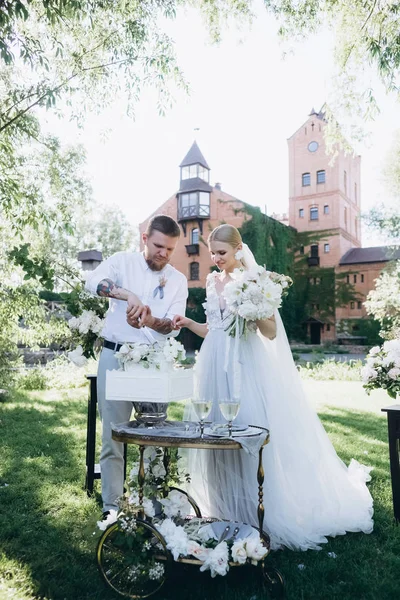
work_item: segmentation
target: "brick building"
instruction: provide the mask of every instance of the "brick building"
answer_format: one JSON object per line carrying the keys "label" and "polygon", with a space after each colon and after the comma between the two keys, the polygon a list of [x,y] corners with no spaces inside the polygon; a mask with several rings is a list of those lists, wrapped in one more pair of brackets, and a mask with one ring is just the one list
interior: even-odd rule
{"label": "brick building", "polygon": [[[304,274],[310,285],[318,285],[325,270],[334,271],[335,281],[343,281],[352,288],[354,298],[344,305],[335,306],[333,318],[323,317],[318,300],[309,307],[309,318],[304,322],[310,342],[318,344],[325,341],[365,341],[357,321],[365,320],[366,312],[363,303],[385,264],[393,258],[400,258],[400,251],[395,252],[385,247],[361,248],[360,205],[360,156],[345,155],[341,150],[333,164],[326,152],[324,137],[325,113],[312,110],[306,122],[288,139],[289,159],[289,212],[282,215],[272,215],[284,227],[289,225],[297,231],[299,240],[304,239],[304,244],[299,246],[296,258],[303,261],[306,266]],[[189,288],[205,287],[205,279],[212,265],[206,242],[209,232],[219,224],[226,222],[240,228],[244,220],[250,218],[244,209],[244,202],[222,190],[221,184],[210,185],[210,168],[195,141],[180,165],[180,183],[178,191],[161,205],[154,214],[166,214],[177,220],[183,231],[171,263],[188,277]],[[147,220],[140,225],[141,234],[146,227]]]}

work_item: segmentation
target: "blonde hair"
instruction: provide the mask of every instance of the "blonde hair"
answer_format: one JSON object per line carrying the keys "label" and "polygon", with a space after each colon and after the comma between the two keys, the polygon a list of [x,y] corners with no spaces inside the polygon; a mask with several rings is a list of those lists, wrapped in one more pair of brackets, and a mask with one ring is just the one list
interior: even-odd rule
{"label": "blonde hair", "polygon": [[233,226],[229,224],[223,224],[216,227],[210,234],[208,238],[208,243],[213,241],[217,241],[229,244],[232,248],[235,248],[241,244],[242,244],[242,239],[238,229]]}
{"label": "blonde hair", "polygon": [[[239,245],[243,243],[241,236],[237,228],[229,224],[223,224],[216,227],[210,234],[208,238],[208,244],[213,241],[225,243],[229,244],[235,250]],[[240,260],[241,265],[245,268],[248,268],[248,266],[242,257]]]}

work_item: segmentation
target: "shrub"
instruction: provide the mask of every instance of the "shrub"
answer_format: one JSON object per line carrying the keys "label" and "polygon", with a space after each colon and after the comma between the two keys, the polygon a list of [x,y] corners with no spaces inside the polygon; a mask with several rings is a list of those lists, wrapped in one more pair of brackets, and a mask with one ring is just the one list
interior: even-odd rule
{"label": "shrub", "polygon": [[303,379],[323,380],[348,381],[360,381],[361,379],[360,370],[362,366],[362,360],[355,361],[353,360],[346,362],[340,362],[333,359],[327,359],[323,361],[313,362],[308,362],[303,366],[299,366],[299,370],[300,374]]}
{"label": "shrub", "polygon": [[16,387],[20,389],[27,390],[43,390],[48,388],[47,379],[43,367],[35,367],[27,369],[22,369],[17,376]]}

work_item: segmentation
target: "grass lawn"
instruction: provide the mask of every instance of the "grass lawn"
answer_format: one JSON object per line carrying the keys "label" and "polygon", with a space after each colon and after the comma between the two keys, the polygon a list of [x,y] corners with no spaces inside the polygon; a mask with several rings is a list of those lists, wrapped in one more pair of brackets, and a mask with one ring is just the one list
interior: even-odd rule
{"label": "grass lawn", "polygon": [[[99,496],[89,499],[83,489],[85,470],[86,390],[76,389],[65,392],[49,391],[19,393],[0,406],[0,599],[25,600],[112,600],[120,597],[105,588],[97,571],[94,557],[96,541],[93,535],[95,521],[99,516]],[[301,553],[282,551],[274,553],[267,559],[282,572],[286,582],[288,600],[396,600],[400,598],[400,528],[393,523],[388,458],[386,419],[378,412],[378,401],[381,406],[392,404],[386,397],[360,403],[367,411],[350,408],[342,401],[335,408],[324,405],[321,399],[321,382],[307,381],[307,391],[315,391],[314,398],[322,420],[339,454],[348,463],[351,457],[374,466],[370,487],[375,503],[375,529],[372,535],[351,534],[331,540],[322,551]],[[197,569],[177,570],[175,581],[164,587],[156,598],[168,600],[260,600],[267,597],[260,584],[257,569],[237,568],[226,578],[211,579],[208,573],[200,574]],[[362,385],[352,382],[346,393],[345,382],[328,382],[330,393],[329,400],[334,397],[333,389],[337,386],[337,396],[353,398]],[[177,417],[180,408],[173,406],[173,413]],[[134,449],[130,447],[129,456],[133,459]],[[336,554],[336,558],[329,557],[327,552]]]}

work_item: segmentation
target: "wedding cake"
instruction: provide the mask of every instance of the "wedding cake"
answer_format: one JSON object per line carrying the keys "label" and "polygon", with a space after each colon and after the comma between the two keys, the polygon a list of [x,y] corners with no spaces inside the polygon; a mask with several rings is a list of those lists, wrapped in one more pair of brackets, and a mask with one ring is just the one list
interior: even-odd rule
{"label": "wedding cake", "polygon": [[173,401],[183,400],[191,398],[193,394],[193,370],[177,366],[177,361],[183,359],[185,355],[184,347],[171,337],[163,345],[131,344],[124,344],[116,355],[121,365],[121,370],[110,370],[106,372],[106,399],[116,401],[136,401],[154,403],[167,403]]}

